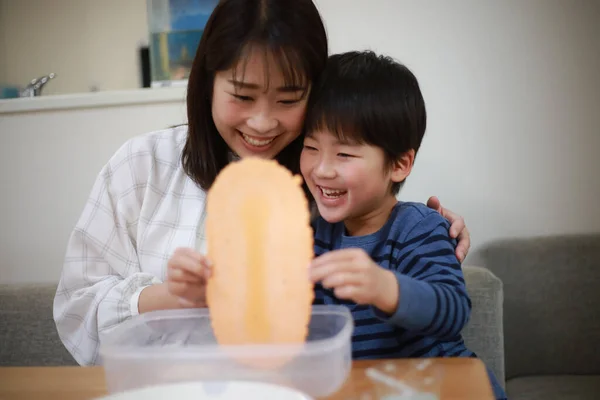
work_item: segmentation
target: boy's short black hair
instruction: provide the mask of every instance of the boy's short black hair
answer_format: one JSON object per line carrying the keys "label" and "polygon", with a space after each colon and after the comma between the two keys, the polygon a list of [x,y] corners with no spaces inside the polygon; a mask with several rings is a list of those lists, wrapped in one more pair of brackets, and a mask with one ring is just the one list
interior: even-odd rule
{"label": "boy's short black hair", "polygon": [[[407,67],[386,56],[378,55],[371,51],[353,51],[330,56],[324,71],[312,90],[309,101],[305,125],[307,135],[317,131],[326,131],[336,135],[339,140],[374,145],[384,150],[386,161],[390,165],[399,159],[403,154],[412,149],[417,153],[426,129],[426,108],[417,79]],[[392,188],[394,194],[398,193],[402,183],[395,183]]]}

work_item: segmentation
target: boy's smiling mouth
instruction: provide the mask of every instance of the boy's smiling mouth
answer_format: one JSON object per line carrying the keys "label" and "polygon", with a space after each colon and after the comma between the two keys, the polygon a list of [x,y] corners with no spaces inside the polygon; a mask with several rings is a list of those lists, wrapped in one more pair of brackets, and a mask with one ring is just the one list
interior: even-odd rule
{"label": "boy's smiling mouth", "polygon": [[341,197],[347,193],[347,190],[329,188],[318,185],[316,185],[320,192],[323,197],[327,199],[337,199]]}

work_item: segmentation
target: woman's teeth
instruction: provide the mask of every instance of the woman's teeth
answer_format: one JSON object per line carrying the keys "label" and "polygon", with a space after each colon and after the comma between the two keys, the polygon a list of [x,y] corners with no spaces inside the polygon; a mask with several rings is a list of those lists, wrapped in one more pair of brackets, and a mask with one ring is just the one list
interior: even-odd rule
{"label": "woman's teeth", "polygon": [[322,187],[319,187],[325,198],[336,198],[340,197],[346,193],[346,190],[330,189]]}
{"label": "woman's teeth", "polygon": [[265,146],[271,143],[275,138],[272,138],[264,140],[258,140],[251,137],[245,134],[242,134],[243,139],[248,143],[254,146],[260,147],[261,146]]}

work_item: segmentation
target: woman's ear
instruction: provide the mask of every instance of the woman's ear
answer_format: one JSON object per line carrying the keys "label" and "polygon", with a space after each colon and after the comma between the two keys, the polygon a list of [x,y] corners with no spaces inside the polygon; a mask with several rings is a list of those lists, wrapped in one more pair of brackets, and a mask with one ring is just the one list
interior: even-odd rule
{"label": "woman's ear", "polygon": [[391,173],[391,180],[396,183],[402,182],[407,178],[411,171],[414,164],[415,154],[414,148],[410,150],[401,155],[397,160],[393,162]]}

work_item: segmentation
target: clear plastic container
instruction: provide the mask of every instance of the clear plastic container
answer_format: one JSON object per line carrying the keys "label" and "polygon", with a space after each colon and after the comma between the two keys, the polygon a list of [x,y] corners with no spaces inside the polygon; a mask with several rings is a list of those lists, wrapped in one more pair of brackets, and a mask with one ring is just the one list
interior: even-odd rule
{"label": "clear plastic container", "polygon": [[[294,388],[314,397],[326,396],[335,392],[343,385],[351,369],[351,335],[354,327],[351,314],[345,306],[319,305],[313,307],[307,340],[299,352],[297,346],[281,345],[239,346],[218,346],[212,330],[208,309],[168,310],[142,314],[118,326],[102,344],[100,350],[108,392],[112,393],[151,385],[187,381],[257,381],[278,384]],[[294,353],[293,358],[282,367],[274,369],[252,367],[237,361],[232,355],[264,361]]]}

